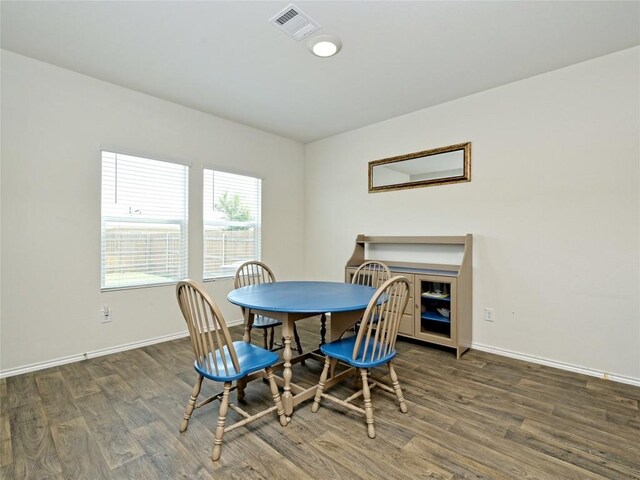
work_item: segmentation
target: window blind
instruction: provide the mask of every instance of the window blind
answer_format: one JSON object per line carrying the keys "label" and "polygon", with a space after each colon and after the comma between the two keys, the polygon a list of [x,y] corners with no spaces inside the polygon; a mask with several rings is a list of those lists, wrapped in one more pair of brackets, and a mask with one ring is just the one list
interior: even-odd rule
{"label": "window blind", "polygon": [[203,279],[210,279],[233,276],[240,265],[248,260],[259,260],[261,255],[261,196],[262,180],[258,178],[219,171],[205,169],[203,191],[203,222],[204,226],[203,239]]}
{"label": "window blind", "polygon": [[186,277],[187,269],[188,167],[184,165],[104,151],[102,155],[101,262],[101,286],[102,290],[155,285],[176,282]]}

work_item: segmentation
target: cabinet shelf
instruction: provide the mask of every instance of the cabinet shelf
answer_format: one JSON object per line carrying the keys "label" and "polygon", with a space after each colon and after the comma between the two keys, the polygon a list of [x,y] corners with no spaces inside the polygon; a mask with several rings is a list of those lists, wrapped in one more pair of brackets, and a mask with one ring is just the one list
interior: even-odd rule
{"label": "cabinet shelf", "polygon": [[421,297],[424,301],[425,299],[432,300],[448,302],[451,302],[451,297],[449,296],[445,297],[441,297],[435,296],[425,295],[424,292],[421,296]]}
{"label": "cabinet shelf", "polygon": [[451,319],[443,316],[435,312],[424,312],[420,315],[422,320],[426,320],[444,323],[451,323]]}

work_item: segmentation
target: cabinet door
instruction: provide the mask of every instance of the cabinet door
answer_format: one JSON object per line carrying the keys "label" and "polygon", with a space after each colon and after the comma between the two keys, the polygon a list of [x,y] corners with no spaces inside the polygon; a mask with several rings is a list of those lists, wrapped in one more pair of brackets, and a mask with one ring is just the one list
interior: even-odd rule
{"label": "cabinet door", "polygon": [[413,304],[411,304],[412,309],[412,313],[409,315],[406,314],[401,317],[400,323],[398,329],[398,333],[401,335],[408,336],[413,338],[415,329],[414,326],[415,323],[413,311]]}
{"label": "cabinet door", "polygon": [[456,318],[457,310],[456,306],[457,286],[456,279],[451,277],[430,275],[415,275],[414,284],[415,314],[414,337],[434,343],[447,346],[456,346],[457,339]]}
{"label": "cabinet door", "polygon": [[410,273],[402,272],[391,270],[391,276],[394,277],[399,275],[406,277],[409,281],[409,298],[404,312],[401,318],[398,333],[405,336],[414,337],[415,323],[415,317],[414,315],[415,309],[413,297],[414,297],[414,289],[413,285],[414,281],[414,275]]}

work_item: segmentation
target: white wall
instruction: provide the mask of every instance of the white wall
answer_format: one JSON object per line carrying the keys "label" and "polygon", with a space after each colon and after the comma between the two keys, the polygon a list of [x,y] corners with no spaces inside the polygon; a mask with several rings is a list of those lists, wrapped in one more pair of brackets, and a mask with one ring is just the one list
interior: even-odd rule
{"label": "white wall", "polygon": [[[122,147],[136,153],[191,162],[190,180],[189,276],[202,279],[201,257],[202,167],[215,167],[263,177],[263,259],[271,265],[278,278],[289,279],[303,275],[303,148],[302,144],[144,95],[3,50],[2,55],[2,153],[1,358],[2,371],[187,330],[175,302],[174,286],[100,293],[100,217],[101,145]],[[207,289],[222,307],[228,321],[240,318],[239,310],[225,301],[232,281],[207,282]],[[113,323],[101,325],[98,320],[102,304],[109,304],[113,312]]]}
{"label": "white wall", "polygon": [[[640,48],[633,48],[306,145],[305,268],[307,277],[340,280],[344,264],[351,255],[356,235],[451,235],[474,234],[473,340],[476,344],[640,380],[640,195],[640,78]],[[472,181],[468,183],[373,194],[367,194],[367,161],[458,143],[472,141]],[[495,307],[496,323],[483,322],[483,307]]]}
{"label": "white wall", "polygon": [[[640,49],[634,48],[320,141],[307,146],[7,52],[2,51],[1,212],[1,371],[184,331],[171,286],[100,294],[100,145],[119,146],[139,153],[191,162],[190,233],[190,276],[201,278],[201,170],[203,166],[234,170],[263,177],[263,256],[281,279],[295,279],[304,273],[308,278],[340,280],[356,234],[421,235],[474,234],[474,343],[640,380],[640,91]],[[367,161],[461,142],[472,141],[472,182],[462,184],[374,194],[367,194]],[[238,311],[224,300],[231,282],[207,283],[207,289],[221,304],[228,319],[239,318]],[[109,303],[115,320],[110,324],[98,323],[100,306]],[[496,308],[496,323],[481,321],[484,306]]]}

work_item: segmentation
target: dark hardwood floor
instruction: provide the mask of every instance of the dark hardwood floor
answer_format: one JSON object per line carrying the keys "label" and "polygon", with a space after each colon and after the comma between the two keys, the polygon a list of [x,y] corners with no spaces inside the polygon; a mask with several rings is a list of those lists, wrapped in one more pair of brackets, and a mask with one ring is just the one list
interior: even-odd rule
{"label": "dark hardwood floor", "polygon": [[[368,439],[364,422],[358,415],[325,401],[316,415],[311,413],[311,400],[297,408],[290,424],[282,429],[273,413],[225,435],[221,459],[212,463],[210,457],[218,406],[217,402],[196,410],[185,434],[177,430],[195,378],[189,340],[182,339],[1,380],[1,479],[175,479],[179,478],[218,479],[303,479],[402,478],[577,479],[640,479],[640,388],[611,382],[471,350],[458,361],[451,352],[399,340],[396,367],[409,411],[406,415],[397,410],[394,396],[374,388],[373,393],[377,438]],[[253,381],[247,388],[245,409],[250,412],[272,402],[267,384]],[[321,374],[321,364],[310,359],[305,366],[294,365],[294,382],[312,386]],[[297,323],[306,350],[318,346],[318,323],[313,319]],[[330,391],[340,397],[347,397],[353,386],[348,381]],[[205,396],[218,392],[220,386],[206,380],[202,388]],[[241,339],[242,327],[231,329],[236,338]],[[227,422],[239,419],[231,411]],[[372,376],[386,376],[382,369]]]}

